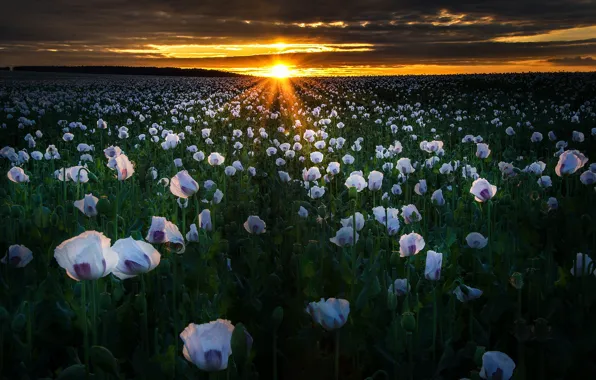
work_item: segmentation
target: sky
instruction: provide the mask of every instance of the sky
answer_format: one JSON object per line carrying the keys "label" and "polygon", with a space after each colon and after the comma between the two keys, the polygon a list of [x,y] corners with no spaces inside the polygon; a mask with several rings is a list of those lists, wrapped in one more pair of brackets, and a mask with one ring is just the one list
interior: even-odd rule
{"label": "sky", "polygon": [[272,65],[285,64],[293,75],[373,75],[556,71],[596,71],[596,0],[316,0],[134,0],[13,0],[2,5],[0,15],[0,66],[37,65],[117,65],[220,69],[256,75],[270,75]]}

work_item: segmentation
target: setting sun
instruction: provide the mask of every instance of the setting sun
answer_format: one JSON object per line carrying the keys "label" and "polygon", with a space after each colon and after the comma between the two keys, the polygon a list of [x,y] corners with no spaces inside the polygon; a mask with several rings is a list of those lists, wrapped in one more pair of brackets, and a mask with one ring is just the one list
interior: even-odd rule
{"label": "setting sun", "polygon": [[290,76],[290,72],[289,67],[283,64],[277,64],[271,68],[271,74],[269,74],[273,77],[280,78],[285,78],[289,76]]}

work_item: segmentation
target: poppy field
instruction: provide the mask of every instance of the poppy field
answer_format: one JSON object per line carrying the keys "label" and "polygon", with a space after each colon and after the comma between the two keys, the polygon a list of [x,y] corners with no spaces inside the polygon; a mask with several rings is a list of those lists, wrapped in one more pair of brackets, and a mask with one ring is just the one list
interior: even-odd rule
{"label": "poppy field", "polygon": [[0,85],[0,166],[3,172],[0,189],[0,380],[8,379],[408,379],[575,379],[596,377],[596,77],[596,74],[542,74],[345,78],[163,78],[114,76],[4,77]]}

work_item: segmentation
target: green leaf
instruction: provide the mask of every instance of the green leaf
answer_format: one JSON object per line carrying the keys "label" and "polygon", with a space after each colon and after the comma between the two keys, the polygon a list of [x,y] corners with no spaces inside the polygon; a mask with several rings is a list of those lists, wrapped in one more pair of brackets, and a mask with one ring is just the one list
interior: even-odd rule
{"label": "green leaf", "polygon": [[92,364],[105,372],[113,375],[117,377],[119,376],[118,371],[118,367],[117,362],[112,353],[106,348],[102,346],[92,346],[90,352],[90,357]]}
{"label": "green leaf", "polygon": [[57,378],[57,380],[77,380],[84,379],[86,375],[86,373],[85,366],[81,364],[76,364],[67,368],[61,372]]}

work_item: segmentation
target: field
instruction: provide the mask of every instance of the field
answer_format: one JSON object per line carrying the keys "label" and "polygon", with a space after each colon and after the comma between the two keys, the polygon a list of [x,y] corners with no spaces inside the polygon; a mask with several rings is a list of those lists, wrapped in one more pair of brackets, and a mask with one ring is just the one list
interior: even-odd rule
{"label": "field", "polygon": [[232,78],[163,78],[112,76],[12,76],[7,72],[0,83],[0,165],[4,174],[0,189],[0,273],[0,379],[461,379],[573,379],[596,378],[596,247],[596,163],[591,162],[596,155],[596,74],[532,74],[404,77],[280,79]]}

